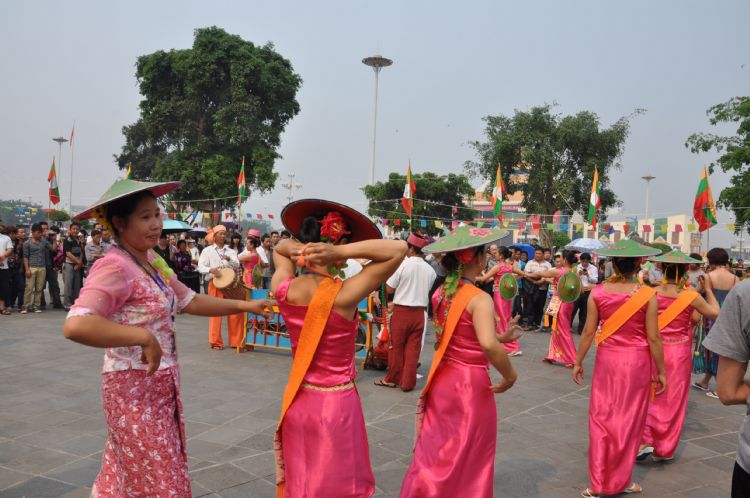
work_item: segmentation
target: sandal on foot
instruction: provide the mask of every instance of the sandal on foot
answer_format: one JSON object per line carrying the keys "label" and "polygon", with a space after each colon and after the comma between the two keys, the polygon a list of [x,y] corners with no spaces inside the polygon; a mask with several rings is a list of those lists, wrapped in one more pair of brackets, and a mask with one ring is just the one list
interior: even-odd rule
{"label": "sandal on foot", "polygon": [[719,398],[718,394],[714,391],[708,391],[710,392],[706,392],[706,396],[716,399],[720,399]]}
{"label": "sandal on foot", "polygon": [[0,315],[11,315],[11,311],[8,309],[6,308],[0,311]]}
{"label": "sandal on foot", "polygon": [[698,390],[706,392],[708,391],[708,387],[705,387],[698,382],[693,382],[695,383],[692,383],[691,387]]}
{"label": "sandal on foot", "polygon": [[374,382],[374,385],[382,387],[395,388],[399,387],[397,384],[393,383],[389,383],[385,381],[383,380],[385,379],[378,379],[380,380]]}
{"label": "sandal on foot", "polygon": [[219,350],[223,350],[224,348],[223,346],[219,345],[210,345],[211,349]]}
{"label": "sandal on foot", "polygon": [[648,456],[653,454],[654,450],[653,446],[649,445],[646,446],[641,448],[640,448],[638,452],[636,457],[636,461],[645,461]]}
{"label": "sandal on foot", "polygon": [[637,483],[632,483],[632,484],[622,492],[625,494],[637,494],[642,492],[643,490],[641,486]]}
{"label": "sandal on foot", "polygon": [[600,495],[596,493],[589,488],[586,488],[581,494],[581,498],[598,498]]}

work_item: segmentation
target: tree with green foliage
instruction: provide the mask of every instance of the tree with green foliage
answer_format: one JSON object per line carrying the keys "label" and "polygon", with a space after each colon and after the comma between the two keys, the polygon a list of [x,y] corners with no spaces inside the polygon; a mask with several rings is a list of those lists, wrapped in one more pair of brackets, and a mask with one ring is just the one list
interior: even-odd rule
{"label": "tree with green foliage", "polygon": [[732,98],[726,102],[715,105],[707,110],[710,124],[714,126],[726,123],[737,123],[737,133],[733,136],[723,136],[707,133],[696,133],[689,136],[685,144],[693,153],[707,152],[713,150],[720,154],[719,159],[709,164],[709,171],[713,173],[717,165],[725,172],[735,172],[730,181],[730,186],[722,190],[717,201],[717,205],[733,211],[736,220],[735,225],[738,232],[744,225],[750,233],[750,209],[747,209],[750,201],[750,97],[745,96]]}
{"label": "tree with green foliage", "polygon": [[213,205],[197,206],[202,208],[217,210],[236,203],[237,181],[243,156],[246,160],[245,173],[248,185],[262,192],[273,190],[278,175],[274,171],[274,161],[280,157],[277,151],[285,126],[301,110],[295,96],[303,80],[294,71],[290,62],[275,51],[272,44],[257,46],[217,27],[196,29],[193,48],[157,52],[139,57],[136,64],[136,76],[143,99],[140,104],[140,118],[133,124],[122,127],[126,142],[116,160],[120,169],[126,169],[132,163],[132,179],[181,180],[184,186],[173,194],[176,200],[230,197]]}
{"label": "tree with green foliage", "polygon": [[562,248],[571,242],[571,240],[567,233],[559,231],[554,231],[551,235],[551,243],[550,247],[555,248]]}
{"label": "tree with green foliage", "polygon": [[[387,181],[365,186],[363,190],[369,202],[368,214],[373,217],[389,220],[389,224],[397,231],[416,230],[433,235],[442,233],[433,223],[434,219],[448,220],[452,219],[465,220],[472,220],[475,212],[466,206],[464,200],[474,195],[474,189],[465,175],[450,174],[442,176],[429,172],[412,174],[412,179],[417,187],[412,212],[413,223],[411,225],[401,202],[406,181],[405,176],[401,173],[391,172]],[[421,219],[428,222],[426,227],[421,227]],[[453,213],[453,206],[457,206],[457,212]]]}
{"label": "tree with green foliage", "polygon": [[48,217],[51,222],[64,222],[70,220],[70,216],[68,212],[63,210],[55,210],[48,213]]}
{"label": "tree with green foliage", "polygon": [[[619,162],[629,130],[630,116],[620,118],[608,128],[602,128],[598,116],[590,111],[582,111],[574,115],[563,116],[552,112],[550,105],[531,107],[528,111],[516,110],[513,116],[498,115],[484,117],[486,141],[471,141],[477,157],[477,161],[466,161],[466,171],[473,176],[488,180],[488,194],[494,186],[497,168],[500,163],[507,194],[523,191],[523,206],[529,213],[551,215],[557,210],[587,212],[594,171],[598,167],[602,220],[608,208],[618,205],[619,201],[612,189],[609,174],[612,169],[622,169]],[[542,245],[550,246],[550,233],[542,222]],[[643,112],[637,109],[634,114]]]}

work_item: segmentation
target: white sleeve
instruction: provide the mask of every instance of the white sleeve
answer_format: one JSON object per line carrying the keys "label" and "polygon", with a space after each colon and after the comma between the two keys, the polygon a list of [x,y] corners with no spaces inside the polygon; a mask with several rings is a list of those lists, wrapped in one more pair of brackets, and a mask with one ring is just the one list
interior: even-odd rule
{"label": "white sleeve", "polygon": [[268,264],[269,262],[266,254],[264,249],[260,246],[256,248],[256,252],[258,253],[260,259],[264,264]]}
{"label": "white sleeve", "polygon": [[400,278],[403,271],[404,264],[407,262],[404,260],[397,269],[392,276],[387,279],[386,285],[392,288],[397,288],[400,282]]}
{"label": "white sleeve", "polygon": [[597,267],[593,265],[589,265],[590,270],[587,277],[589,284],[596,285],[598,282],[598,269]]}
{"label": "white sleeve", "polygon": [[197,269],[199,273],[205,274],[209,273],[210,267],[210,261],[208,249],[213,246],[209,246],[204,248],[199,257],[198,262]]}
{"label": "white sleeve", "polygon": [[231,249],[228,251],[228,255],[230,258],[229,262],[230,266],[236,269],[240,266],[240,263],[238,259],[237,253],[235,250]]}

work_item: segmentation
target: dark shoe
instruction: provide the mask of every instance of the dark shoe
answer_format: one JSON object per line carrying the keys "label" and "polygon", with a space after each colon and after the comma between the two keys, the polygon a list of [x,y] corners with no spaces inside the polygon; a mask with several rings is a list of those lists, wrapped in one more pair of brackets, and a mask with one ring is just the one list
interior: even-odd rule
{"label": "dark shoe", "polygon": [[53,304],[53,309],[65,309],[63,305],[61,304],[55,304],[54,306]]}

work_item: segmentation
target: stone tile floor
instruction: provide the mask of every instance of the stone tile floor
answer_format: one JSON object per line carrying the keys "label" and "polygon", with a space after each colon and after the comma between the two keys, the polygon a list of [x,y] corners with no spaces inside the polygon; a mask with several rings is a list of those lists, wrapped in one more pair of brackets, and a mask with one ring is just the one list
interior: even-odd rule
{"label": "stone tile floor", "polygon": [[[61,329],[64,313],[49,311],[43,314],[0,316],[0,497],[87,497],[97,472],[106,434],[100,403],[101,352],[63,340]],[[238,354],[231,350],[211,351],[206,343],[206,318],[180,316],[178,322],[183,398],[187,423],[189,461],[194,497],[274,497],[274,466],[272,440],[281,395],[290,363],[289,354],[265,351]],[[547,348],[548,334],[528,333],[522,340],[525,355],[512,359],[520,377],[514,389],[497,397],[499,413],[495,484],[496,496],[519,498],[544,497],[576,497],[587,484],[587,426],[588,388],[573,384],[569,370],[541,363]],[[728,497],[736,442],[736,432],[744,412],[742,407],[725,407],[701,393],[693,392],[678,457],[673,463],[636,465],[635,478],[646,488],[643,497]],[[372,464],[378,488],[376,497],[396,497],[410,457],[417,392],[407,393],[373,386],[381,372],[361,371],[358,382],[368,428]],[[422,373],[428,369],[432,350],[428,345],[423,356]]]}

